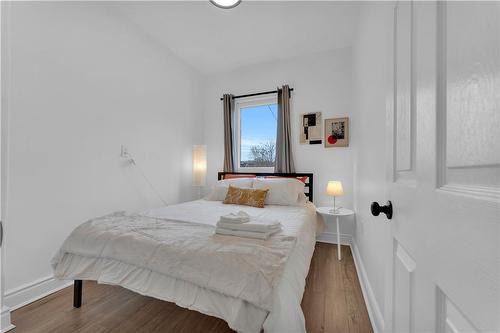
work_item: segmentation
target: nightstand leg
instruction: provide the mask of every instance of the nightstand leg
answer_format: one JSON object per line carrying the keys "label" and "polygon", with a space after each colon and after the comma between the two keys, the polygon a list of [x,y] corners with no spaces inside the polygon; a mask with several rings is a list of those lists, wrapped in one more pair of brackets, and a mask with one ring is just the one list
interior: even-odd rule
{"label": "nightstand leg", "polygon": [[341,260],[341,252],[340,237],[339,220],[339,216],[337,216],[336,219],[337,236],[338,252],[338,260]]}

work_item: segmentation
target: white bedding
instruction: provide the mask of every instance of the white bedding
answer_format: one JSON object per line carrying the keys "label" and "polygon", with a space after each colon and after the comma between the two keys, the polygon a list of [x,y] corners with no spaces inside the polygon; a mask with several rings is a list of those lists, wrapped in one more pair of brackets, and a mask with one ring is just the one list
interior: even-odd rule
{"label": "white bedding", "polygon": [[[173,302],[181,306],[221,318],[227,321],[230,327],[240,332],[260,332],[263,327],[266,332],[305,332],[304,320],[300,305],[310,261],[314,247],[317,225],[314,206],[309,203],[304,206],[267,206],[263,209],[243,206],[225,205],[220,202],[199,200],[148,211],[138,215],[122,215],[107,217],[111,222],[97,222],[84,224],[68,238],[53,262],[56,277],[63,279],[83,279],[96,280],[101,283],[117,284],[142,294]],[[219,216],[242,210],[253,216],[280,221],[284,230],[267,241],[256,240],[212,234]],[[169,223],[164,235],[154,235],[154,223]],[[98,237],[111,237],[116,238],[112,246],[103,246],[106,242]],[[151,237],[157,237],[160,242],[162,246],[151,246]],[[139,265],[146,252],[151,259],[147,264]],[[184,265],[186,261],[197,260],[194,266]],[[245,249],[255,254],[240,256]],[[225,265],[233,270],[220,270]],[[197,267],[196,271],[189,271],[190,267]],[[224,256],[220,256],[219,250],[224,250]],[[221,248],[213,244],[225,244]],[[210,255],[211,250],[219,256]],[[255,274],[256,269],[261,270],[260,274]],[[244,256],[245,262],[238,263]]]}

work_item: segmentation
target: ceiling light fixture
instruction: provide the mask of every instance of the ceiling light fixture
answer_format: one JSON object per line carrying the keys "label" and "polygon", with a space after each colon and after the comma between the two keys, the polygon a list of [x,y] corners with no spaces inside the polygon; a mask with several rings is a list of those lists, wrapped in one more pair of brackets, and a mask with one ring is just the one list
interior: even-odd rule
{"label": "ceiling light fixture", "polygon": [[220,8],[226,9],[230,9],[235,7],[241,3],[241,0],[210,0],[211,3]]}

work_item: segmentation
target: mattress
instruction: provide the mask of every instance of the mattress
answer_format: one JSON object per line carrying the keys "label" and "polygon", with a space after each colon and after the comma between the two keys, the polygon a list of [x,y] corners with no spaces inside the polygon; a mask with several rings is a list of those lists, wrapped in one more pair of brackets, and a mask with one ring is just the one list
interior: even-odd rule
{"label": "mattress", "polygon": [[268,219],[279,220],[283,226],[283,233],[296,235],[295,245],[291,250],[273,293],[269,307],[259,306],[240,297],[234,297],[206,286],[132,264],[124,260],[115,260],[108,258],[94,258],[73,253],[66,253],[55,260],[56,277],[63,279],[95,280],[101,283],[119,285],[141,294],[176,303],[180,306],[220,318],[226,321],[230,327],[239,332],[259,332],[263,329],[267,332],[305,332],[305,324],[300,305],[305,285],[305,280],[314,248],[316,232],[319,229],[314,204],[308,203],[303,206],[268,206],[262,209],[244,206],[225,205],[217,201],[200,200],[144,211],[140,216],[205,225],[208,228],[214,228],[218,218],[222,215],[242,210],[253,216]]}

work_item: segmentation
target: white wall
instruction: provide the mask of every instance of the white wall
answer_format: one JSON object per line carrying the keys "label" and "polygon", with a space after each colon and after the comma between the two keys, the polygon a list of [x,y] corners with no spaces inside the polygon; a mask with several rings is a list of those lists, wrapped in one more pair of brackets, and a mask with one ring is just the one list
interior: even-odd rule
{"label": "white wall", "polygon": [[355,151],[354,166],[354,197],[356,216],[354,239],[367,274],[368,282],[373,292],[375,303],[371,305],[375,316],[375,324],[382,331],[383,323],[385,288],[385,269],[388,251],[386,246],[391,246],[391,241],[389,236],[390,226],[386,219],[372,216],[370,210],[371,201],[377,201],[382,204],[387,201],[385,182],[386,140],[385,133],[387,84],[389,71],[388,67],[389,43],[391,37],[392,7],[389,3],[371,3],[365,5],[360,16],[360,23],[357,39],[353,49],[354,59],[353,101],[355,111],[352,118],[352,146]]}
{"label": "white wall", "polygon": [[113,8],[90,3],[18,3],[10,3],[6,9],[7,73],[3,73],[7,136],[3,151],[7,158],[6,191],[7,209],[4,213],[6,234],[4,271],[7,306],[15,306],[34,283],[43,281],[52,275],[49,261],[70,231],[86,219],[119,210],[137,210],[161,204],[135,168],[122,163],[119,157],[121,143],[127,145],[141,167],[168,203],[191,199],[191,146],[203,140],[200,116],[202,81],[198,74],[170,53],[166,48],[115,15]]}
{"label": "white wall", "polygon": [[[300,113],[321,111],[324,119],[343,116],[350,116],[352,111],[351,99],[352,79],[352,53],[350,47],[337,50],[325,52],[305,57],[256,65],[225,73],[208,76],[205,97],[204,119],[205,127],[205,142],[208,146],[208,166],[209,184],[216,182],[215,174],[223,169],[223,118],[221,97],[223,93],[242,94],[276,89],[283,84],[288,84],[294,89],[291,100],[293,153],[297,172],[314,172],[314,200],[317,206],[326,205],[333,205],[332,199],[324,194],[328,180],[342,180],[346,195],[337,200],[343,207],[352,207],[352,199],[353,153],[352,148],[324,148],[324,145],[299,145]],[[351,234],[353,221],[348,219],[341,229],[341,234]]]}

